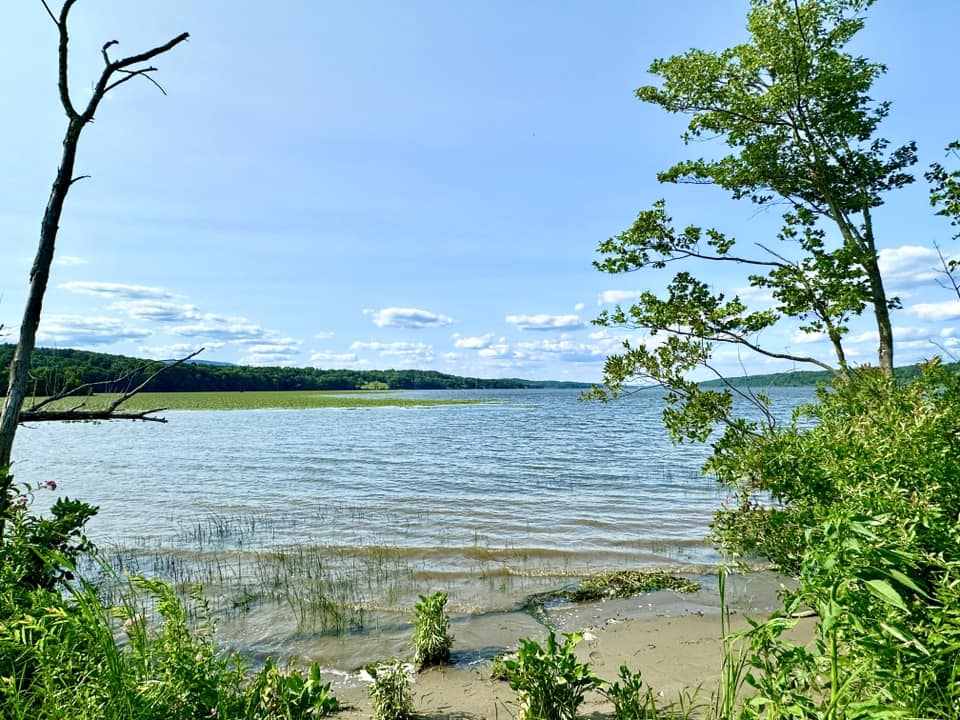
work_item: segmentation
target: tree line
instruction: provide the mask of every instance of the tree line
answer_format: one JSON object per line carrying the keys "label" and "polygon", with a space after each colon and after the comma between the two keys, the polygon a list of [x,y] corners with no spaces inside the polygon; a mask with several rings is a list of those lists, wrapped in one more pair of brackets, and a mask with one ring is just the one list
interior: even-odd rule
{"label": "tree line", "polygon": [[[452,375],[430,370],[363,370],[242,366],[190,362],[169,367],[151,381],[143,390],[156,392],[223,391],[357,390],[364,389],[517,389],[555,387],[588,387],[584,384],[526,380],[510,378],[490,379]],[[70,349],[38,348],[32,355],[28,393],[34,396],[49,396],[60,392],[65,388],[90,385],[90,391],[113,393],[126,391],[130,385],[138,383],[164,361],[148,361],[126,356]],[[9,365],[14,351],[14,345],[0,345],[0,366]]]}

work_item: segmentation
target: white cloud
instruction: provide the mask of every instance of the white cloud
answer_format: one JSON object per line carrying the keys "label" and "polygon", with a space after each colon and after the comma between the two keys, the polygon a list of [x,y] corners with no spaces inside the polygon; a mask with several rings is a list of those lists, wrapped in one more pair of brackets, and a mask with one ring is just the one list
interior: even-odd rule
{"label": "white cloud", "polygon": [[194,305],[174,302],[166,300],[138,299],[136,300],[122,300],[111,303],[107,309],[124,312],[129,316],[138,319],[160,322],[180,322],[202,318]]}
{"label": "white cloud", "polygon": [[567,337],[562,337],[558,339],[547,339],[516,344],[515,349],[520,356],[530,360],[539,361],[544,361],[549,358],[565,362],[591,362],[603,360],[608,354],[606,350],[596,344],[580,343],[574,341]]}
{"label": "white cloud", "polygon": [[642,291],[608,290],[600,293],[597,300],[597,305],[612,304],[619,304],[636,300],[642,295]]}
{"label": "white cloud", "polygon": [[275,357],[280,356],[294,356],[300,353],[299,342],[289,343],[280,343],[261,343],[249,345],[246,351],[252,355],[267,355]]}
{"label": "white cloud", "polygon": [[141,299],[164,300],[173,300],[177,296],[161,288],[110,282],[88,281],[73,281],[57,285],[60,288],[72,292],[100,297],[117,298],[123,298],[131,300]]}
{"label": "white cloud", "polygon": [[389,307],[378,310],[364,310],[364,314],[371,315],[373,323],[379,327],[394,327],[411,328],[434,327],[449,325],[453,322],[452,318],[442,314],[414,308]]}
{"label": "white cloud", "polygon": [[311,362],[329,364],[335,367],[351,366],[358,363],[358,356],[354,353],[340,353],[325,351],[316,351],[311,354]]}
{"label": "white cloud", "polygon": [[586,323],[577,315],[555,315],[540,314],[536,315],[509,315],[505,318],[506,322],[515,326],[521,330],[536,330],[577,329],[586,327]]}
{"label": "white cloud", "polygon": [[826,333],[807,333],[800,330],[796,330],[790,334],[790,342],[791,342],[797,345],[808,345],[812,343],[825,342],[829,339]]}
{"label": "white cloud", "polygon": [[321,340],[325,340],[333,338],[335,336],[335,332],[329,331],[321,331],[313,335],[314,339]]}
{"label": "white cloud", "polygon": [[773,303],[774,298],[769,288],[761,288],[749,286],[735,288],[734,293],[742,301],[746,303],[767,304]]}
{"label": "white cloud", "polygon": [[296,365],[296,360],[283,353],[251,353],[240,358],[239,364],[253,366],[274,366],[287,367]]}
{"label": "white cloud", "polygon": [[[154,359],[174,359],[184,357],[199,349],[201,346],[188,343],[174,343],[176,344],[149,346],[139,346],[139,352]],[[224,343],[211,343],[204,346],[207,350],[222,347]],[[198,357],[203,358],[203,353]]]}
{"label": "white cloud", "polygon": [[[913,338],[925,339],[931,337],[931,332],[929,328],[923,327],[914,327],[896,326],[892,328],[894,339],[900,341],[904,341]],[[869,330],[849,337],[844,339],[850,342],[858,343],[863,342],[879,342],[879,332],[876,330]]]}
{"label": "white cloud", "polygon": [[584,309],[585,305],[584,303],[580,302],[581,303],[576,303],[573,308],[574,312],[578,313]]}
{"label": "white cloud", "polygon": [[878,252],[878,264],[885,281],[892,283],[919,283],[932,281],[939,277],[941,268],[940,258],[935,250],[931,248],[911,245],[905,245],[900,247],[883,249]]}
{"label": "white cloud", "polygon": [[364,342],[356,341],[351,344],[349,349],[355,351],[369,351],[376,352],[380,357],[389,358],[395,358],[405,362],[412,362],[425,363],[430,362],[434,359],[433,346],[424,343],[400,342],[383,343],[379,342]]}
{"label": "white cloud", "polygon": [[487,334],[481,337],[465,337],[455,333],[454,338],[454,346],[459,349],[481,349],[489,346],[493,340],[494,334]]}
{"label": "white cloud", "polygon": [[55,258],[54,265],[66,267],[71,266],[79,266],[88,264],[88,261],[81,257],[75,256],[60,256]]}
{"label": "white cloud", "polygon": [[931,321],[946,321],[960,318],[960,300],[953,300],[937,303],[919,303],[907,307],[906,311],[924,320]]}
{"label": "white cloud", "polygon": [[102,345],[131,339],[141,339],[152,334],[149,330],[127,326],[119,319],[107,317],[93,317],[74,315],[47,315],[41,319],[37,334],[38,341],[42,343],[52,343],[62,346]]}
{"label": "white cloud", "polygon": [[259,341],[268,339],[270,332],[242,317],[227,317],[208,313],[199,318],[199,322],[169,328],[171,333],[187,337],[193,337],[210,338],[227,341]]}

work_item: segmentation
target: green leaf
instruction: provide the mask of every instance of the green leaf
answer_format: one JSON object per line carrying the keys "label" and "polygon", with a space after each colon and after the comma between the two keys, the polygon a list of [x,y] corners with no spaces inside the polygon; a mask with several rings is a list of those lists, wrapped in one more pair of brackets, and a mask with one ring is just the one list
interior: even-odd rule
{"label": "green leaf", "polygon": [[865,581],[865,585],[872,594],[888,604],[907,612],[907,607],[899,593],[885,580],[875,579]]}

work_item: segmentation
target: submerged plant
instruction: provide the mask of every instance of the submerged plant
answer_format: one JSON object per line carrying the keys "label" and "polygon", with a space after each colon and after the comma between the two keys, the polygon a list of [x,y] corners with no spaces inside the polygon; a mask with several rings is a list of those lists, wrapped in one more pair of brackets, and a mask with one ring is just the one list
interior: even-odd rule
{"label": "submerged plant", "polygon": [[419,595],[420,601],[414,605],[415,625],[412,639],[415,649],[415,664],[418,669],[429,665],[442,664],[449,660],[453,638],[449,632],[450,619],[444,610],[448,597],[444,592],[437,592],[429,597]]}

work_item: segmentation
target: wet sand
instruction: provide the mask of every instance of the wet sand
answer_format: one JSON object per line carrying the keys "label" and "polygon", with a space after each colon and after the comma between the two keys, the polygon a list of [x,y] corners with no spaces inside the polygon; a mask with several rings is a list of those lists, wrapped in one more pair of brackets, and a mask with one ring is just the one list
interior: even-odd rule
{"label": "wet sand", "polygon": [[[645,684],[653,689],[661,706],[677,703],[682,694],[698,705],[710,705],[720,677],[722,653],[721,619],[718,609],[705,602],[671,594],[656,593],[627,601],[619,600],[580,606],[556,617],[560,631],[583,630],[585,637],[576,650],[580,659],[589,662],[596,674],[605,680],[616,680],[621,663],[628,665],[632,671],[640,670]],[[516,715],[515,695],[507,683],[489,679],[489,659],[459,662],[455,654],[453,667],[428,669],[417,675],[413,689],[416,711],[420,717],[471,720],[510,718]],[[345,720],[356,720],[373,717],[365,686],[354,682],[334,686],[338,697],[353,707],[338,715]],[[731,610],[733,631],[747,627],[744,615],[756,618],[766,617],[773,607],[768,596],[757,601],[741,602]],[[612,705],[598,693],[591,693],[581,709],[581,716],[597,718],[612,717]],[[629,617],[631,608],[645,605],[651,610],[646,617]],[[810,637],[812,621],[804,620],[798,630],[800,638]],[[541,628],[527,635],[541,640],[546,630]]]}

